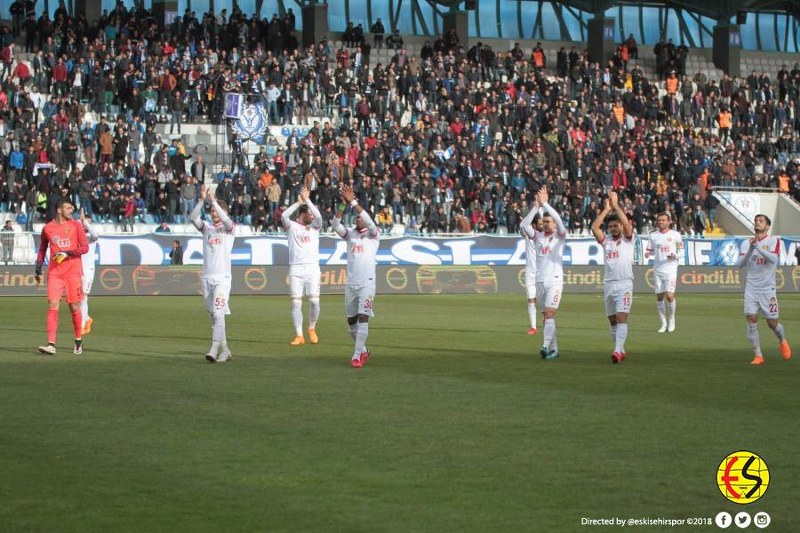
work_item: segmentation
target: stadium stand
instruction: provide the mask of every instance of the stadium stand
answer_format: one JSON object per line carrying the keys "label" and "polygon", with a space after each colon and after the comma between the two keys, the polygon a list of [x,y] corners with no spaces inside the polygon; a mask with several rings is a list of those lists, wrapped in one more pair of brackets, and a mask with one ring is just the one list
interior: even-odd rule
{"label": "stadium stand", "polygon": [[[708,49],[687,49],[682,61],[674,49],[638,45],[638,59],[629,58],[622,45],[607,66],[590,62],[583,43],[487,40],[464,46],[449,39],[402,35],[403,46],[371,49],[371,35],[349,47],[338,34],[306,51],[298,45],[289,16],[258,22],[235,10],[225,21],[218,14],[184,15],[161,34],[147,11],[119,7],[93,25],[58,12],[53,21],[39,19],[16,39],[7,26],[3,37],[0,106],[0,149],[4,163],[0,178],[0,219],[12,218],[21,230],[38,231],[61,194],[73,197],[108,234],[151,232],[164,219],[178,232],[190,230],[185,215],[201,184],[217,188],[217,195],[229,202],[242,234],[279,231],[279,216],[303,184],[310,187],[327,223],[335,210],[337,184],[353,183],[361,203],[377,211],[387,206],[392,216],[391,232],[449,233],[456,230],[456,215],[465,215],[471,232],[515,234],[538,186],[549,186],[552,200],[573,235],[585,234],[609,189],[619,190],[638,232],[648,231],[657,212],[669,211],[686,234],[721,234],[710,216],[715,188],[781,189],[788,197],[800,198],[800,115],[800,66],[788,55],[742,52],[742,77],[728,77],[713,66]],[[272,126],[260,144],[250,141],[223,116],[225,94],[244,94],[244,102]],[[14,259],[26,262],[33,240],[20,230]],[[539,49],[545,64],[536,64]]]}

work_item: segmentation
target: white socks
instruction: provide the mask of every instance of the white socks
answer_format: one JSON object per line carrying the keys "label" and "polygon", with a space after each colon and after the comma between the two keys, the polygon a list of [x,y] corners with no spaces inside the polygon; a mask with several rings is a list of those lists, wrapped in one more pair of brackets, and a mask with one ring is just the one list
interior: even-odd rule
{"label": "white socks", "polygon": [[[750,342],[756,356],[762,355],[760,343],[760,338],[757,323],[751,323],[747,322],[747,336]],[[778,323],[773,331],[777,338],[779,343],[785,341],[785,332],[782,324]]]}
{"label": "white socks", "polygon": [[357,331],[355,341],[354,357],[361,354],[362,352],[366,351],[366,340],[368,336],[369,326],[369,322],[357,322]]}
{"label": "white socks", "polygon": [[303,315],[302,314],[302,299],[292,299],[292,317],[296,336],[302,336]]}
{"label": "white socks", "polygon": [[225,314],[221,311],[216,311],[211,314],[212,332],[212,342],[209,354],[216,358],[220,346],[224,348],[227,344],[226,333]]}
{"label": "white socks", "polygon": [[531,328],[536,329],[536,304],[534,303],[530,303],[529,301],[528,306],[528,312]]}
{"label": "white socks", "polygon": [[556,327],[555,320],[551,318],[544,319],[543,340],[543,344],[548,350],[555,349],[556,340]]}
{"label": "white socks", "polygon": [[779,342],[783,342],[785,340],[785,336],[784,329],[782,325],[783,324],[778,323],[775,329],[773,330],[779,341]]}
{"label": "white socks", "polygon": [[357,331],[358,327],[358,323],[353,324],[349,324],[348,322],[348,329],[353,341],[355,342],[356,340]]}
{"label": "white socks", "polygon": [[677,304],[677,300],[673,300],[672,302],[666,302],[666,307],[667,317],[669,321],[674,321],[675,317],[675,312]]}
{"label": "white socks", "polygon": [[614,325],[612,326],[610,326],[610,334],[612,342],[616,342],[617,334],[617,327],[619,326]]}
{"label": "white socks", "polygon": [[[310,297],[309,300],[310,307],[309,314],[309,329],[315,329],[320,313],[320,301],[319,297]],[[302,318],[301,320],[301,329],[302,327]]]}
{"label": "white socks", "polygon": [[658,314],[662,324],[666,324],[667,320],[666,315],[666,302],[662,300],[663,301],[657,301],[657,308]]}
{"label": "white socks", "polygon": [[80,309],[82,317],[82,323],[85,327],[85,325],[89,317],[88,310],[88,297],[84,296],[80,303]]}
{"label": "white socks", "polygon": [[747,322],[747,336],[749,340],[754,351],[754,355],[760,355],[763,353],[761,351],[758,327],[756,323],[751,323]]}
{"label": "white socks", "polygon": [[625,353],[624,345],[627,337],[628,331],[628,323],[619,323],[616,327],[616,331],[615,340],[616,344],[615,347],[615,351],[621,353]]}

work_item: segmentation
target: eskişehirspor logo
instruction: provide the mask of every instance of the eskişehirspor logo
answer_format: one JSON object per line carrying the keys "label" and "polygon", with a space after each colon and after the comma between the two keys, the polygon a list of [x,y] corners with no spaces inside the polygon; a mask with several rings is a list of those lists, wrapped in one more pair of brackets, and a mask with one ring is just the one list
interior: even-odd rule
{"label": "eski\u015fehirspor logo", "polygon": [[770,476],[768,468],[763,459],[753,452],[743,450],[732,453],[725,457],[718,467],[716,477],[716,483],[721,493],[729,500],[738,504],[750,504],[761,498],[765,493],[769,485]]}
{"label": "eski\u015fehirspor logo", "polygon": [[727,241],[722,245],[720,253],[720,257],[722,264],[728,266],[732,266],[736,265],[739,255],[739,249],[735,241],[731,240],[732,241]]}
{"label": "eski\u015fehirspor logo", "polygon": [[260,144],[262,141],[267,129],[267,110],[261,101],[255,104],[249,104],[245,106],[240,117],[233,124],[233,130],[243,139],[248,139]]}

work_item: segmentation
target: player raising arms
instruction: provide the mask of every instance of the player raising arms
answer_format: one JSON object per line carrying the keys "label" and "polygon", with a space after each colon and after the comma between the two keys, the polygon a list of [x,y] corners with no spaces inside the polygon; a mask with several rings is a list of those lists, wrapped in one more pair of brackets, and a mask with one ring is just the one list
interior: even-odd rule
{"label": "player raising arms", "polygon": [[543,306],[543,343],[539,353],[544,360],[553,360],[559,356],[555,318],[560,302],[563,291],[563,254],[566,235],[566,229],[561,218],[554,208],[548,203],[549,197],[546,186],[542,186],[536,194],[536,203],[540,205],[544,211],[541,217],[541,231],[536,230],[534,240],[535,244],[537,264],[536,270],[536,300]]}
{"label": "player raising arms", "polygon": [[677,303],[675,299],[679,258],[683,250],[683,241],[679,232],[670,228],[670,215],[661,211],[656,218],[656,230],[650,233],[649,244],[644,257],[653,257],[655,285],[655,292],[657,300],[657,308],[661,323],[658,333],[662,333],[666,331],[671,332],[675,331],[675,312]]}
{"label": "player raising arms", "polygon": [[56,340],[58,327],[60,302],[64,293],[71,313],[75,339],[73,353],[79,355],[83,353],[82,338],[82,320],[80,306],[83,297],[81,256],[88,252],[88,244],[85,232],[80,222],[72,219],[74,205],[67,197],[57,201],[55,218],[43,227],[35,268],[35,276],[37,283],[41,281],[42,269],[48,248],[50,260],[48,268],[47,287],[48,310],[47,315],[47,344],[37,348],[40,353],[48,355],[56,355]]}
{"label": "player raising arms", "polygon": [[738,266],[748,268],[744,294],[744,312],[747,324],[747,335],[753,348],[755,356],[750,364],[759,365],[764,363],[760,342],[757,322],[759,312],[765,317],[768,325],[778,338],[780,353],[785,360],[791,359],[791,349],[779,320],[779,309],[776,293],[776,271],[780,257],[781,237],[767,235],[771,226],[771,221],[766,215],[757,214],[754,219],[754,238],[741,242]]}
{"label": "player raising arms", "polygon": [[[211,346],[205,358],[209,363],[232,361],[232,355],[227,343],[226,330],[226,315],[230,314],[229,300],[231,288],[231,253],[234,242],[234,224],[227,214],[228,207],[225,202],[216,200],[213,193],[203,185],[200,194],[200,200],[195,206],[190,215],[191,223],[203,234],[203,263],[202,288],[206,307],[211,319],[212,333],[212,341]],[[211,224],[201,219],[201,212],[207,198],[210,202]]]}
{"label": "player raising arms", "polygon": [[87,253],[81,256],[82,264],[82,282],[83,298],[80,305],[82,320],[82,335],[90,334],[93,321],[88,312],[88,300],[92,287],[95,274],[95,260],[97,244],[99,237],[97,232],[81,208],[80,215],[80,221],[86,233],[88,245],[88,249]]}
{"label": "player raising arms", "polygon": [[539,215],[539,204],[535,200],[529,212],[522,220],[520,224],[520,233],[524,239],[526,250],[525,281],[525,285],[528,305],[527,305],[530,324],[528,335],[534,335],[537,333],[536,302],[536,285],[537,265],[536,234],[537,230],[541,231],[541,218]]}
{"label": "player raising arms", "polygon": [[[308,333],[311,344],[318,344],[318,336],[315,329],[320,313],[320,288],[321,274],[319,264],[319,233],[322,227],[322,219],[319,211],[309,198],[309,190],[302,186],[297,201],[286,209],[281,216],[281,221],[288,235],[290,295],[292,302],[292,317],[296,335],[289,344],[293,346],[305,345],[302,329],[303,322],[302,299],[304,294],[308,296],[310,307]],[[290,217],[297,211],[296,221],[292,221]]]}
{"label": "player raising arms", "polygon": [[[617,192],[611,191],[604,203],[603,209],[592,224],[591,229],[598,243],[603,246],[605,263],[604,270],[604,298],[606,315],[611,326],[611,335],[615,342],[615,347],[611,357],[613,363],[619,363],[626,358],[625,346],[628,330],[628,321],[633,295],[633,268],[634,252],[633,229],[631,223],[619,204]],[[607,238],[601,227],[606,220],[610,238]]]}
{"label": "player raising arms", "polygon": [[[347,283],[345,289],[345,309],[349,331],[355,343],[350,365],[354,368],[362,368],[371,354],[365,345],[368,334],[369,318],[374,316],[373,308],[376,285],[375,277],[376,259],[379,243],[379,231],[370,213],[358,204],[352,188],[346,186],[339,192],[343,203],[333,219],[332,224],[334,231],[347,242]],[[344,212],[344,204],[349,204],[358,214],[354,227],[347,228],[340,223]]]}

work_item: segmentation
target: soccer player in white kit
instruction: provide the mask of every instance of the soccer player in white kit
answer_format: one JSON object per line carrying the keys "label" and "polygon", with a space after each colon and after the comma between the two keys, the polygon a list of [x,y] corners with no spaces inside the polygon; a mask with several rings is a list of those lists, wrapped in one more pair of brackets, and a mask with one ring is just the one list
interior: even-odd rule
{"label": "soccer player in white kit", "polygon": [[548,204],[549,196],[546,186],[542,186],[536,194],[536,203],[540,205],[544,212],[541,217],[541,231],[536,230],[534,240],[536,256],[536,299],[543,308],[543,343],[539,353],[544,360],[552,360],[559,357],[556,326],[555,318],[559,307],[563,290],[563,254],[566,235],[566,229],[561,218],[555,209]]}
{"label": "soccer player in white kit", "polygon": [[[322,219],[319,211],[309,198],[309,190],[305,187],[301,187],[297,202],[288,207],[281,216],[282,223],[288,235],[290,296],[292,301],[292,317],[296,335],[289,344],[293,346],[299,346],[305,344],[302,328],[303,323],[302,304],[303,294],[307,295],[310,307],[308,331],[310,344],[319,343],[316,327],[320,312],[320,291],[321,273],[319,265],[319,233],[322,226]],[[290,218],[296,210],[298,214],[294,221]]]}
{"label": "soccer player in white kit", "polygon": [[658,333],[675,332],[675,312],[677,303],[675,297],[678,270],[679,258],[683,250],[683,241],[679,232],[670,228],[670,215],[662,211],[656,217],[656,231],[650,232],[649,243],[645,253],[645,258],[653,256],[655,294],[657,299],[657,309],[661,322]]}
{"label": "soccer player in white kit", "polygon": [[[369,213],[358,204],[352,188],[344,187],[340,193],[343,203],[332,222],[333,229],[341,237],[347,241],[347,282],[345,288],[345,309],[349,331],[355,345],[350,365],[354,368],[361,368],[368,360],[370,353],[365,344],[368,334],[369,319],[374,316],[374,300],[376,285],[376,258],[379,245],[379,230]],[[344,204],[349,204],[358,214],[354,227],[344,227],[341,222],[344,211]]]}
{"label": "soccer player in white kit", "polygon": [[[617,192],[611,191],[604,203],[604,208],[591,225],[593,235],[604,250],[604,295],[605,311],[611,327],[611,334],[615,344],[611,357],[613,363],[621,363],[626,357],[625,346],[628,330],[628,320],[633,298],[633,269],[634,251],[633,228],[627,216],[619,204]],[[608,239],[602,229],[603,221],[613,211],[606,224],[610,237]]]}
{"label": "soccer player in white kit", "polygon": [[524,278],[528,305],[527,305],[530,324],[528,335],[534,335],[537,333],[536,306],[536,287],[537,257],[535,239],[537,230],[541,232],[541,219],[538,202],[535,200],[530,210],[520,223],[520,232],[524,240],[526,251],[526,261]]}
{"label": "soccer player in white kit", "polygon": [[80,211],[80,221],[86,233],[88,244],[88,252],[81,256],[82,268],[83,300],[79,303],[82,317],[82,335],[90,334],[93,321],[88,312],[88,300],[92,287],[96,269],[95,260],[96,253],[99,236],[96,230],[82,210]]}
{"label": "soccer player in white kit", "polygon": [[764,316],[768,325],[779,340],[779,350],[783,358],[788,361],[791,357],[791,349],[779,320],[779,309],[776,293],[776,271],[781,254],[780,250],[781,242],[780,237],[767,235],[772,223],[767,215],[757,214],[754,219],[755,236],[751,239],[743,241],[740,247],[739,267],[747,267],[747,276],[744,293],[744,312],[747,324],[747,335],[753,348],[755,357],[750,364],[759,365],[765,363],[761,349],[757,322],[759,313]]}
{"label": "soccer player in white kit", "polygon": [[[231,288],[231,254],[234,242],[234,224],[227,214],[228,207],[225,202],[216,200],[212,192],[201,186],[200,200],[195,206],[190,215],[191,223],[203,234],[203,262],[202,287],[206,308],[211,318],[212,332],[212,345],[204,358],[210,363],[232,361],[232,355],[227,343],[226,330],[226,315],[230,314],[229,300]],[[201,212],[207,198],[211,205],[211,224],[201,219]]]}

